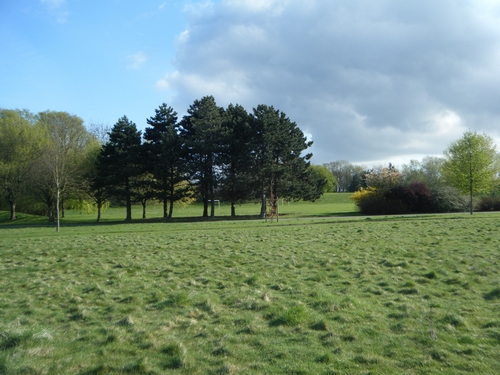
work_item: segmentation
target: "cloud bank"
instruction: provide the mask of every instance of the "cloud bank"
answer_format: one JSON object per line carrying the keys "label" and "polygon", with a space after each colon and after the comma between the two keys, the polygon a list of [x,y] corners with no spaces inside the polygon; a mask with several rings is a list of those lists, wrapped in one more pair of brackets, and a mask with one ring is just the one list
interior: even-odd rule
{"label": "cloud bank", "polygon": [[333,2],[317,0],[224,0],[216,4],[204,4],[203,8],[191,9],[189,27],[177,39],[176,71],[158,79],[157,87],[173,94],[172,100],[176,108],[187,108],[194,100],[206,95],[214,95],[219,105],[239,102],[249,110],[261,103],[272,105],[286,113],[306,133],[312,135],[315,164],[341,159],[357,162],[390,161],[395,162],[439,154],[467,129],[484,132],[500,140],[500,8],[497,1],[455,0],[404,2],[397,0],[340,0]]}

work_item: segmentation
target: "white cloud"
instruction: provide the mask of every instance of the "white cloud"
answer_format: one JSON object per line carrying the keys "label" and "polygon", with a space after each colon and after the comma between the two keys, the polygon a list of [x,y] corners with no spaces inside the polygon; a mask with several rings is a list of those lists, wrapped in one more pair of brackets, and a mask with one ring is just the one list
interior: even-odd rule
{"label": "white cloud", "polygon": [[202,95],[214,95],[219,105],[239,102],[249,110],[261,103],[272,105],[283,111],[314,139],[313,154],[315,164],[344,158],[355,162],[370,160],[402,160],[409,157],[439,154],[467,128],[500,137],[500,8],[488,0],[402,2],[398,0],[375,2],[368,0],[340,0],[333,2],[306,0],[224,0],[218,4],[207,2],[189,10],[193,15],[189,27],[177,40],[176,72],[159,80],[156,87],[176,93],[176,107],[186,108]]}
{"label": "white cloud", "polygon": [[147,62],[148,58],[146,54],[145,53],[141,51],[137,53],[132,55],[127,56],[127,60],[130,62],[128,66],[128,68],[135,69],[139,69]]}

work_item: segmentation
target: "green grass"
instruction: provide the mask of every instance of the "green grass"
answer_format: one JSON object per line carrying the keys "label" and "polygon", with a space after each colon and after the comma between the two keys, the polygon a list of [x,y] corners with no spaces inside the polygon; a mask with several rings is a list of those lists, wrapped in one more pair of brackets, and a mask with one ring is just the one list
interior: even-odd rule
{"label": "green grass", "polygon": [[[500,223],[498,214],[459,215],[361,218],[357,217],[291,219],[273,223],[258,220],[215,221],[82,225],[64,226],[58,234],[49,226],[31,225],[28,217],[19,225],[0,225],[0,374],[311,374],[496,374],[500,365],[500,272],[499,264]],[[304,206],[302,212],[321,212]]]}
{"label": "green grass", "polygon": [[[358,215],[357,210],[353,202],[349,198],[351,193],[327,193],[315,202],[290,201],[279,200],[278,210],[281,218],[313,217]],[[154,222],[162,221],[163,215],[163,204],[149,203],[146,209],[146,220],[142,219],[142,206],[138,205],[133,206],[132,211],[133,222]],[[203,206],[199,202],[187,206],[175,205],[173,215],[173,221],[179,221],[183,222],[201,218],[203,211]],[[8,221],[9,213],[0,211],[0,225],[9,225],[32,224],[36,223],[47,224],[47,218],[19,213],[17,215],[18,219],[12,223]],[[85,214],[71,210],[66,210],[65,217],[61,219],[61,224],[92,223],[96,221],[97,213]],[[237,219],[257,219],[260,212],[260,202],[240,204],[236,206]],[[102,213],[101,223],[107,223],[122,222],[125,217],[125,207],[118,207],[112,206]],[[231,209],[228,203],[222,202],[220,206],[215,205],[215,219],[224,220],[230,218]]]}

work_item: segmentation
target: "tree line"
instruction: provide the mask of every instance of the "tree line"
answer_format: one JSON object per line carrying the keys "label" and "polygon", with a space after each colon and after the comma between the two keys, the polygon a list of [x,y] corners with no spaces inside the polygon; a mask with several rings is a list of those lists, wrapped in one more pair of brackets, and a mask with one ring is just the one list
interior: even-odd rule
{"label": "tree line", "polygon": [[58,223],[68,204],[81,207],[96,206],[98,221],[105,206],[112,202],[123,204],[126,208],[125,220],[132,220],[131,208],[134,203],[142,203],[144,217],[147,202],[153,200],[163,203],[163,217],[172,219],[175,202],[197,200],[203,203],[202,217],[213,217],[216,199],[231,203],[231,215],[235,217],[237,204],[251,200],[261,201],[260,216],[276,206],[278,198],[316,200],[328,188],[333,189],[332,178],[325,177],[324,168],[310,165],[312,154],[307,152],[311,145],[297,125],[282,112],[269,105],[259,105],[249,113],[240,105],[230,105],[226,108],[218,107],[213,96],[205,96],[192,104],[180,120],[173,108],[164,103],[157,108],[154,115],[147,119],[147,126],[142,133],[134,122],[123,115],[109,131],[101,126],[85,127],[80,117],[63,112],[47,111],[35,115],[26,110],[0,110],[0,165],[1,193],[10,210],[10,219],[15,220],[18,203],[23,211],[43,211]]}
{"label": "tree line", "polygon": [[474,207],[482,211],[500,210],[500,158],[496,151],[496,146],[490,136],[469,130],[465,132],[461,138],[451,143],[443,152],[443,157],[424,157],[422,161],[412,160],[398,169],[390,163],[388,167],[382,167],[367,169],[344,160],[323,164],[337,178],[337,191],[347,191],[355,193],[351,196],[362,213],[369,214],[385,214],[449,212],[469,210],[472,215]]}

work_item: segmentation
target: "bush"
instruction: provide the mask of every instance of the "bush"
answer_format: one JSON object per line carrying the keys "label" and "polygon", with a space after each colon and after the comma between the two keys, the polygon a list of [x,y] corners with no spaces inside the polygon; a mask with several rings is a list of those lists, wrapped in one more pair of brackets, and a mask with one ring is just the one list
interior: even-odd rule
{"label": "bush", "polygon": [[376,197],[380,195],[375,188],[371,187],[367,187],[366,189],[362,187],[357,191],[355,192],[351,195],[350,199],[353,200],[358,207],[360,206],[361,202],[369,198]]}
{"label": "bush", "polygon": [[354,200],[361,213],[368,215],[385,215],[398,214],[421,213],[456,212],[466,211],[467,207],[467,201],[456,189],[446,186],[440,188],[433,191],[429,190],[425,184],[419,182],[415,182],[407,186],[401,185],[396,186],[384,191],[370,187],[366,189],[361,189],[353,194],[351,199]]}
{"label": "bush", "polygon": [[406,206],[405,213],[428,213],[433,211],[433,205],[432,194],[425,184],[418,182],[414,182],[407,186],[398,186],[388,191],[385,195],[386,199],[390,201],[397,201],[402,205]]}
{"label": "bush", "polygon": [[441,213],[448,212],[462,212],[467,210],[468,206],[468,202],[458,190],[452,187],[448,186],[444,186],[432,190],[433,208],[433,212]]}
{"label": "bush", "polygon": [[478,210],[481,211],[500,211],[500,198],[498,197],[488,196],[490,197],[483,197],[480,201],[478,205]]}
{"label": "bush", "polygon": [[360,201],[358,205],[361,213],[368,215],[388,215],[401,214],[408,213],[407,207],[401,200],[397,199],[388,199],[384,196],[373,195],[375,196],[368,196]]}

